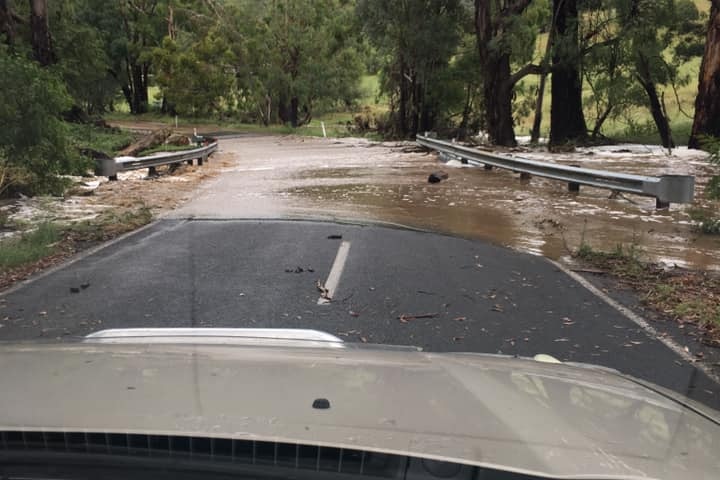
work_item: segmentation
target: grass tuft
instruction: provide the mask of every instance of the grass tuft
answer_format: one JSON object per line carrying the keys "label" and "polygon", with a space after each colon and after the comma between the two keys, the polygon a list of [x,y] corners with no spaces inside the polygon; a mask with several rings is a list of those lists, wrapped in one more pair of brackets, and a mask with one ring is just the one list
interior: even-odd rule
{"label": "grass tuft", "polygon": [[8,240],[0,243],[0,269],[6,270],[39,260],[51,254],[54,246],[61,239],[61,233],[57,226],[48,222],[39,225],[37,229],[22,235],[21,237]]}

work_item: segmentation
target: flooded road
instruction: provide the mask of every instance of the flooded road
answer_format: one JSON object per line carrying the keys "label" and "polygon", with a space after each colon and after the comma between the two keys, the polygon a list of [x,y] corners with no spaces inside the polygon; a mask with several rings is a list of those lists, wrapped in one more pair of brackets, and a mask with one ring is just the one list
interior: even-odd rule
{"label": "flooded road", "polygon": [[[270,218],[303,218],[389,222],[483,240],[554,259],[569,260],[569,252],[584,242],[597,249],[612,250],[619,244],[636,244],[646,259],[689,268],[720,269],[720,238],[694,233],[686,205],[672,205],[669,210],[655,210],[655,198],[625,195],[610,199],[610,191],[583,187],[579,194],[568,193],[564,183],[539,178],[523,181],[510,171],[467,167],[455,162],[443,165],[435,154],[418,151],[412,143],[376,143],[358,139],[325,139],[286,137],[246,136],[221,141],[221,150],[233,156],[233,165],[225,168],[219,178],[205,185],[201,195],[174,214],[181,217]],[[537,150],[522,149],[511,153],[522,157],[615,171],[649,175],[688,174],[697,176],[696,198],[700,198],[710,171],[702,153],[679,149],[670,156],[661,150],[642,146],[621,145],[580,150],[573,154],[550,154]],[[438,184],[427,184],[428,174],[441,169],[449,174],[449,179]]]}

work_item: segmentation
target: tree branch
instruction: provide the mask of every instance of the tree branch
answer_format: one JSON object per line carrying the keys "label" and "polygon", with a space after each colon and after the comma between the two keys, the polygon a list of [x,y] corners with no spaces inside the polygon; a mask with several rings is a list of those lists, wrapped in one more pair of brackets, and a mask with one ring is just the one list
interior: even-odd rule
{"label": "tree branch", "polygon": [[511,87],[513,86],[523,78],[528,75],[538,75],[549,72],[553,69],[548,65],[544,66],[530,63],[531,64],[527,64],[521,68],[514,74],[510,76],[509,82]]}

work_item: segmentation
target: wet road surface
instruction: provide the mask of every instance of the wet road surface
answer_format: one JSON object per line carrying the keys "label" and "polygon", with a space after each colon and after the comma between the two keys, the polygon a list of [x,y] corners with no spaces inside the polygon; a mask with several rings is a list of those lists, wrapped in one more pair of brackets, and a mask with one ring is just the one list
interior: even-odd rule
{"label": "wet road surface", "polygon": [[[226,169],[216,181],[207,183],[198,198],[173,214],[174,218],[292,218],[355,219],[397,223],[483,240],[555,259],[569,260],[569,250],[577,248],[584,241],[597,249],[614,250],[618,244],[636,244],[648,259],[691,268],[720,269],[720,238],[694,233],[685,205],[674,205],[668,210],[656,210],[654,198],[626,195],[611,200],[609,191],[583,187],[579,195],[568,193],[565,184],[540,178],[521,182],[513,172],[499,170],[487,171],[473,167],[460,168],[440,163],[435,155],[416,151],[411,143],[380,144],[357,139],[326,139],[283,137],[244,136],[221,141],[221,149],[236,156],[236,164]],[[671,157],[660,149],[623,145],[580,150],[575,154],[551,155],[535,151],[516,152],[512,154],[535,159],[552,159],[561,163],[647,175],[688,174],[697,175],[699,199],[709,171],[703,153],[679,149]],[[449,172],[450,180],[434,185],[426,183],[428,174],[439,169]]]}
{"label": "wet road surface", "polygon": [[[158,327],[271,327],[319,329],[353,342],[417,345],[432,351],[466,351],[528,356],[546,352],[563,360],[600,364],[665,386],[720,409],[720,387],[657,340],[571,279],[546,259],[471,240],[398,229],[298,221],[166,220],[4,295],[0,301],[1,340],[66,339],[107,328]],[[334,270],[337,278],[330,303],[323,303],[316,282],[329,286]],[[338,269],[339,250],[346,253]]]}

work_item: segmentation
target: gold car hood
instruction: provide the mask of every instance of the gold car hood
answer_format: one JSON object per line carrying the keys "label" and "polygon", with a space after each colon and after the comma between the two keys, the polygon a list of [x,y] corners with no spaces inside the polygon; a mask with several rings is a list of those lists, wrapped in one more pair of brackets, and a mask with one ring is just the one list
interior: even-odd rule
{"label": "gold car hood", "polygon": [[[184,435],[297,443],[395,453],[560,478],[599,478],[716,479],[720,468],[720,427],[712,417],[715,412],[700,413],[612,371],[478,354],[447,354],[377,348],[272,346],[141,342],[135,343],[88,343],[49,345],[7,345],[0,348],[0,430],[9,431],[111,432],[156,435]],[[328,399],[330,409],[312,408],[316,399]]]}

